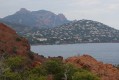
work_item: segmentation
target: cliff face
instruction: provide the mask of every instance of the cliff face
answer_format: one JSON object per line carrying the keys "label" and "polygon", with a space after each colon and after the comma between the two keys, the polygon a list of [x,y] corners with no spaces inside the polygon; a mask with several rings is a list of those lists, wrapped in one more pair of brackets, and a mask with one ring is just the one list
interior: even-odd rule
{"label": "cliff face", "polygon": [[71,57],[67,59],[66,58],[66,62],[72,63],[79,67],[81,67],[87,69],[88,69],[92,72],[98,75],[101,79],[102,80],[119,80],[119,70],[112,65],[110,64],[103,64],[103,63],[96,60],[92,57],[88,55],[85,55],[76,57]]}
{"label": "cliff face", "polygon": [[29,55],[27,53],[31,52],[30,51],[30,45],[29,45],[27,40],[26,39],[21,37],[16,34],[16,32],[2,23],[0,23],[0,54],[6,53],[7,54],[11,54],[15,55],[13,54],[22,55]]}

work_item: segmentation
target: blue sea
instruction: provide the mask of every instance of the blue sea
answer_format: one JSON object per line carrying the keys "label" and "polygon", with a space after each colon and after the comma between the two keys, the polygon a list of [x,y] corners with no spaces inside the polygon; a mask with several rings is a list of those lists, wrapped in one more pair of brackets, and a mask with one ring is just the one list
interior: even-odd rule
{"label": "blue sea", "polygon": [[39,53],[37,54],[44,55],[46,57],[50,56],[54,57],[55,56],[64,56],[62,57],[67,58],[73,56],[81,55],[86,54],[90,55],[96,59],[105,63],[118,64],[119,64],[119,43],[88,43],[84,44],[71,44],[55,45],[39,45],[31,46],[31,50],[34,52]]}

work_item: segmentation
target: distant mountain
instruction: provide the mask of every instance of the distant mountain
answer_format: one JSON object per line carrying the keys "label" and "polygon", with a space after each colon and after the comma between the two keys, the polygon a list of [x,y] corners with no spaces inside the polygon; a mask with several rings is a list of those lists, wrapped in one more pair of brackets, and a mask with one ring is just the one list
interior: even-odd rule
{"label": "distant mountain", "polygon": [[70,43],[86,43],[91,42],[89,43],[100,42],[119,42],[119,30],[117,30],[106,25],[102,23],[96,21],[88,20],[81,20],[77,21],[73,21],[69,23],[62,25],[61,26],[50,29],[38,29],[40,30],[36,29],[35,31],[35,29],[25,34],[24,36],[28,38],[31,43],[36,43],[36,44],[38,43],[45,44],[43,43],[48,44],[60,44],[67,43],[65,44]]}
{"label": "distant mountain", "polygon": [[59,14],[57,15],[52,12],[44,10],[34,11],[30,11],[24,8],[22,8],[14,14],[12,15],[10,15],[1,19],[4,21],[6,21],[12,23],[24,25],[29,26],[41,28],[43,27],[44,28],[48,28],[55,27],[59,25],[61,25],[65,23],[69,22],[63,14]]}

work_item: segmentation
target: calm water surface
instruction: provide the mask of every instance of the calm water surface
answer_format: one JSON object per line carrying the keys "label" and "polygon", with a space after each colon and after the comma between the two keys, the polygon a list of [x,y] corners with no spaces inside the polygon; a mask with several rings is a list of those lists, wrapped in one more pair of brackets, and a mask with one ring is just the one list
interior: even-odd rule
{"label": "calm water surface", "polygon": [[31,50],[34,52],[39,53],[37,54],[41,54],[47,57],[48,56],[62,56],[66,58],[72,56],[86,54],[88,54],[92,56],[97,59],[97,60],[102,61],[105,63],[119,64],[119,43],[89,43],[85,44],[73,44],[57,45],[41,45],[31,46]]}

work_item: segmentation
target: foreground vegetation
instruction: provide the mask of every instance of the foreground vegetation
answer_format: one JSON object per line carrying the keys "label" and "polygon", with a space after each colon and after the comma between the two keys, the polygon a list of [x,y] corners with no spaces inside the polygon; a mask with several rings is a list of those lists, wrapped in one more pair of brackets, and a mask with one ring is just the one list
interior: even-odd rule
{"label": "foreground vegetation", "polygon": [[45,62],[41,64],[36,66],[32,66],[31,63],[31,61],[25,57],[17,56],[1,56],[0,65],[0,80],[99,80],[99,77],[98,77],[89,71],[85,69],[75,67],[73,64],[68,63],[64,63],[60,60],[56,59],[50,59]]}

